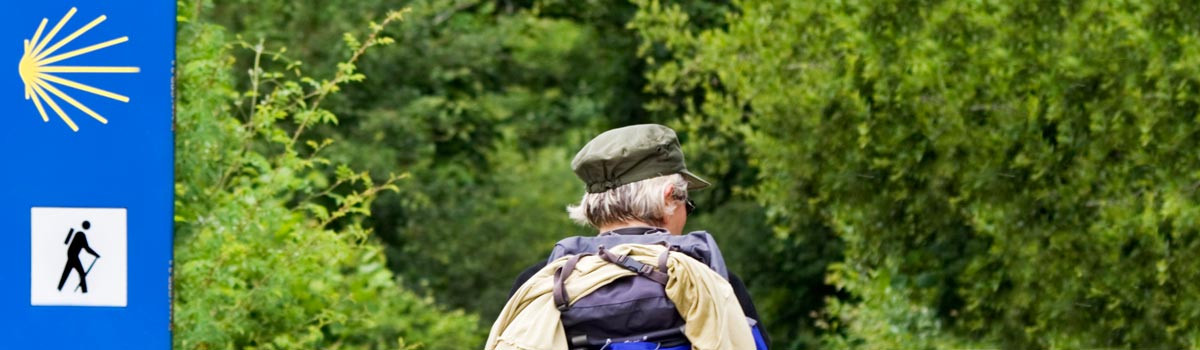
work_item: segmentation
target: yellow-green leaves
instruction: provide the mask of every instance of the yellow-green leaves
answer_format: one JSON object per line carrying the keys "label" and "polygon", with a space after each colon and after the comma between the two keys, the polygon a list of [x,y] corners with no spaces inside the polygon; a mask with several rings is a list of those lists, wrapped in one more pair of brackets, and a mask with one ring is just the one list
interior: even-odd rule
{"label": "yellow-green leaves", "polygon": [[[366,78],[355,67],[366,48],[393,43],[378,34],[400,14],[392,13],[382,23],[370,25],[370,32],[328,78],[307,77],[302,63],[287,58],[285,48],[273,49],[267,40],[252,42],[226,36],[225,31],[197,14],[181,15],[178,54],[180,61],[177,122],[176,253],[174,316],[174,349],[461,349],[482,341],[476,317],[438,307],[431,300],[400,287],[394,275],[386,269],[383,248],[361,223],[370,213],[370,204],[381,192],[396,191],[406,173],[377,178],[325,157],[322,151],[335,142],[329,138],[306,136],[305,128],[336,125],[338,118],[331,110],[320,107],[321,101],[346,85]],[[234,72],[234,57],[250,63],[245,74]],[[181,0],[180,7],[200,12],[201,4]]]}

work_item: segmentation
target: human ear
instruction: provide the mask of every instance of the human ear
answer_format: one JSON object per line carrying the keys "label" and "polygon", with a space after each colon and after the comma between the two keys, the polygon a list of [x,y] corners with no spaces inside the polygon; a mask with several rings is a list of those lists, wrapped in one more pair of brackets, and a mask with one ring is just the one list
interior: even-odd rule
{"label": "human ear", "polygon": [[674,186],[667,186],[664,191],[663,196],[663,215],[669,217],[675,214],[677,204],[676,201],[677,200],[674,195],[675,190],[676,190]]}

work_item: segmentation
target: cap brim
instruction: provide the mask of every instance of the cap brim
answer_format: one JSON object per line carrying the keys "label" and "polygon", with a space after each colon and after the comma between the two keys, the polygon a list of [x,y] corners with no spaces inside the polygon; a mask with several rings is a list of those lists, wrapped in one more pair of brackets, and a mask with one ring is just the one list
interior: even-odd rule
{"label": "cap brim", "polygon": [[709,182],[701,178],[696,175],[685,169],[679,173],[685,178],[688,183],[688,191],[704,189],[712,185]]}

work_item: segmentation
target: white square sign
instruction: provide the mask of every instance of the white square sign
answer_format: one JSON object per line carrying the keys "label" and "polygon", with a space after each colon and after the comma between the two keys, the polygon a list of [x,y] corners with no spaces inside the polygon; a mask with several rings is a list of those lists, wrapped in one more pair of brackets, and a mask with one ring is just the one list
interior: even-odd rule
{"label": "white square sign", "polygon": [[122,208],[46,208],[36,207],[31,209],[31,272],[30,303],[35,306],[44,305],[96,306],[123,307],[127,306],[127,211]]}

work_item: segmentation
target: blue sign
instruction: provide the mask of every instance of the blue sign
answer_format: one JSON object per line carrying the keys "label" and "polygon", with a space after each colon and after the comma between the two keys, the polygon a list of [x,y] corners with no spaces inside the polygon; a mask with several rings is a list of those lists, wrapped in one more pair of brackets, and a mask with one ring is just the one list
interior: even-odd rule
{"label": "blue sign", "polygon": [[0,232],[5,240],[0,245],[0,347],[4,349],[170,349],[171,281],[173,238],[173,74],[175,43],[175,1],[157,0],[81,1],[41,0],[11,2],[10,9],[0,12],[0,126]]}

